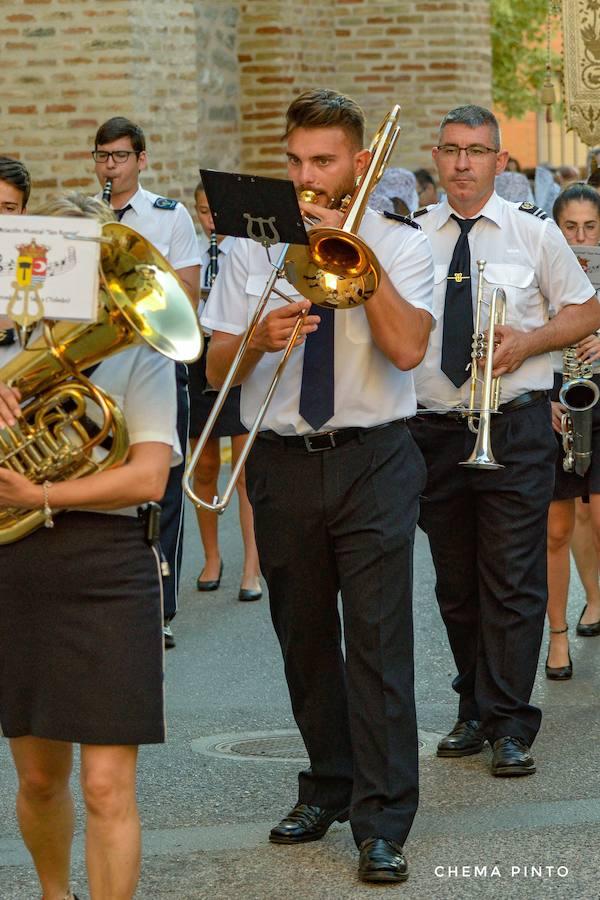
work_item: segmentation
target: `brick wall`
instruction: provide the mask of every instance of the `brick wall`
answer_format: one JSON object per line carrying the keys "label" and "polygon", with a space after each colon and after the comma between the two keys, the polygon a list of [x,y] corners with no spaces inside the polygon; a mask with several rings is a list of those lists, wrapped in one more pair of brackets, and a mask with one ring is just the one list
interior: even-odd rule
{"label": "brick wall", "polygon": [[96,184],[89,153],[97,126],[112,115],[123,114],[140,123],[148,136],[150,167],[143,180],[150,189],[190,202],[199,165],[276,174],[283,173],[280,138],[285,110],[292,97],[307,87],[328,86],[350,94],[366,108],[369,136],[395,101],[403,106],[403,129],[394,163],[411,167],[428,163],[439,120],[449,107],[469,101],[490,105],[489,0],[394,0],[302,0],[76,0],[2,0],[0,7],[0,114],[3,124],[0,152],[23,158],[33,171],[36,198],[71,186],[94,192]]}
{"label": "brick wall", "polygon": [[489,38],[489,0],[471,0],[467,2],[396,0],[392,3],[369,0],[306,0],[299,6],[295,0],[257,0],[242,4],[239,31],[239,53],[242,106],[242,159],[245,170],[281,173],[281,147],[278,138],[288,100],[307,87],[328,86],[351,95],[365,108],[369,137],[395,102],[401,103],[403,128],[392,163],[412,168],[431,164],[430,150],[437,137],[437,127],[445,111],[466,101],[491,106],[491,52]]}
{"label": "brick wall", "polygon": [[34,177],[35,200],[62,189],[77,188],[92,192],[98,188],[89,154],[97,126],[110,117],[121,113],[143,125],[149,143],[150,169],[144,181],[150,188],[179,198],[196,183],[198,116],[196,61],[196,13],[193,0],[42,0],[3,0],[0,9],[0,113],[3,125],[0,152],[26,160]]}

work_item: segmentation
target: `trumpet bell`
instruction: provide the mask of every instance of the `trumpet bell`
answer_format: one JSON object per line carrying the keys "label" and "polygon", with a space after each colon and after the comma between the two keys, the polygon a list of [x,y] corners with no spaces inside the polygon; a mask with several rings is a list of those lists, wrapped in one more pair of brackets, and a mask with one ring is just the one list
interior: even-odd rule
{"label": "trumpet bell", "polygon": [[110,243],[103,242],[101,246],[100,272],[102,285],[118,310],[140,338],[162,354],[175,361],[192,363],[202,352],[202,333],[198,326],[197,315],[179,278],[157,249],[135,231],[119,223],[107,223],[102,230],[103,236],[110,239]]}
{"label": "trumpet bell", "polygon": [[506,466],[497,462],[491,452],[491,448],[487,448],[482,446],[476,448],[468,459],[457,463],[461,466],[477,469],[498,470]]}

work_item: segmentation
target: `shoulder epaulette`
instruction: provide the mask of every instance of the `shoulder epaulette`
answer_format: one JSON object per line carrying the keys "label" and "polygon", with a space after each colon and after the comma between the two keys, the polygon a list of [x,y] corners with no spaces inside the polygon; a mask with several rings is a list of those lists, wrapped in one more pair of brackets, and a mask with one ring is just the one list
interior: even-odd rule
{"label": "shoulder epaulette", "polygon": [[418,209],[411,214],[411,215],[413,219],[423,215],[429,212],[429,207],[426,206]]}
{"label": "shoulder epaulette", "polygon": [[177,207],[178,203],[176,200],[162,197],[157,197],[154,202],[153,206],[159,209],[168,210],[173,210]]}
{"label": "shoulder epaulette", "polygon": [[421,226],[410,218],[406,216],[399,214],[394,213],[387,211],[383,211],[383,214],[386,218],[395,220],[419,230],[421,230]]}
{"label": "shoulder epaulette", "polygon": [[548,214],[542,209],[529,201],[524,201],[518,208],[523,211],[527,212],[542,220],[548,219]]}

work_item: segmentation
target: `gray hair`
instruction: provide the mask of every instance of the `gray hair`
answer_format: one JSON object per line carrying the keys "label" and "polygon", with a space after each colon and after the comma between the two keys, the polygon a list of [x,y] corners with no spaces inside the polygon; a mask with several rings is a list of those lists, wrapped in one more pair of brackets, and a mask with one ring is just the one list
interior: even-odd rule
{"label": "gray hair", "polygon": [[448,112],[441,121],[438,140],[441,140],[442,132],[446,125],[455,124],[459,124],[474,128],[484,125],[490,126],[492,132],[495,149],[499,150],[501,146],[501,140],[499,124],[494,114],[489,110],[483,107],[475,105],[467,105],[455,108]]}

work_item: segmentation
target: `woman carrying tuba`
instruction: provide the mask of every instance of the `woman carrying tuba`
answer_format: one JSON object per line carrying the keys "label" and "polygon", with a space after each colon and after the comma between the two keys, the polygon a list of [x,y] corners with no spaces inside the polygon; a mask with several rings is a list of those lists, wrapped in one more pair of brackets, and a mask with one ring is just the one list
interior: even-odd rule
{"label": "woman carrying tuba", "polygon": [[[17,813],[23,838],[33,857],[44,897],[70,898],[69,862],[74,823],[73,803],[69,788],[73,742],[81,745],[81,780],[87,816],[86,855],[91,897],[133,897],[140,872],[140,826],[136,806],[136,765],[138,744],[164,742],[162,619],[159,560],[136,510],[140,504],[161,499],[170,469],[182,458],[175,426],[175,382],[174,363],[142,343],[101,361],[89,378],[109,394],[123,412],[130,444],[122,464],[74,479],[35,483],[12,469],[0,466],[0,508],[44,509],[46,525],[13,542],[0,545],[3,609],[0,627],[0,726],[10,745],[18,777]],[[74,194],[40,209],[39,214],[95,218],[104,223],[115,219],[102,201]],[[2,384],[0,391],[0,429],[13,428],[20,416],[18,394]]]}

